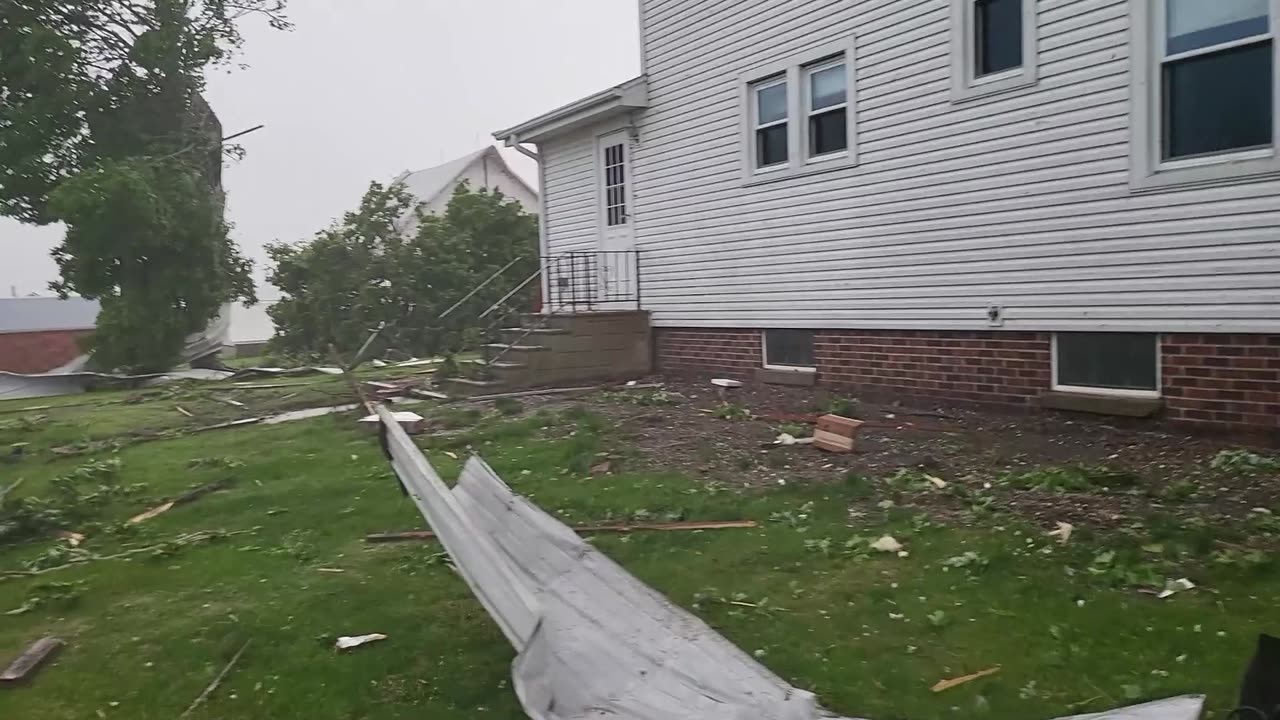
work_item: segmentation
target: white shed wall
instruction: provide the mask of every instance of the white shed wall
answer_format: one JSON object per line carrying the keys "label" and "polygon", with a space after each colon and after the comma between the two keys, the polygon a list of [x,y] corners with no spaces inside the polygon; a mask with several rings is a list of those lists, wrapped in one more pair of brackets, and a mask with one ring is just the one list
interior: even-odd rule
{"label": "white shed wall", "polygon": [[[950,92],[949,3],[944,0],[640,0],[651,107],[641,116],[634,169],[637,246],[642,251],[644,303],[660,326],[988,329],[987,307],[1003,305],[1007,330],[1280,331],[1280,180],[1136,193],[1129,187],[1129,4],[1127,0],[1038,0],[1039,83],[1030,90],[953,104]],[[858,166],[744,188],[740,162],[739,73],[855,34]],[[544,143],[549,252],[592,248],[597,235],[592,132]]]}

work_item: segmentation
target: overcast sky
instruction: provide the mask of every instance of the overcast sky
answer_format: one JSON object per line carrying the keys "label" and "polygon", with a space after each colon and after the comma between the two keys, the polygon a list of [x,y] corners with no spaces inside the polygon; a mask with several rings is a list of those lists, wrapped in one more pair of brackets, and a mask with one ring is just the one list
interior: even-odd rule
{"label": "overcast sky", "polygon": [[[287,34],[271,30],[261,23],[246,23],[245,69],[212,71],[207,95],[228,134],[260,123],[267,126],[242,140],[249,156],[226,169],[224,179],[234,236],[247,255],[259,261],[257,276],[261,278],[265,242],[306,238],[355,205],[370,180],[388,181],[402,171],[422,169],[459,157],[490,142],[490,134],[639,74],[636,0],[292,0],[289,15],[297,28]],[[57,275],[48,251],[62,236],[57,228],[31,228],[0,218],[0,294],[47,292],[47,283]],[[531,182],[535,180],[531,162],[508,150],[509,162]]]}

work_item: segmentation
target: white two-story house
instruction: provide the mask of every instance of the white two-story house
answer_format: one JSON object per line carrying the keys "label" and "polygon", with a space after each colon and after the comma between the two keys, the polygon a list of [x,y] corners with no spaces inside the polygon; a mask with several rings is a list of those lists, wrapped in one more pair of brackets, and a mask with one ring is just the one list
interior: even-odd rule
{"label": "white two-story house", "polygon": [[1280,159],[1275,42],[1280,0],[639,0],[643,76],[495,134],[509,144],[536,145],[542,182],[543,252],[550,257],[573,251],[637,250],[641,305],[651,313],[658,368],[827,385],[859,394],[1146,414],[1159,411],[1178,421],[1280,430]]}

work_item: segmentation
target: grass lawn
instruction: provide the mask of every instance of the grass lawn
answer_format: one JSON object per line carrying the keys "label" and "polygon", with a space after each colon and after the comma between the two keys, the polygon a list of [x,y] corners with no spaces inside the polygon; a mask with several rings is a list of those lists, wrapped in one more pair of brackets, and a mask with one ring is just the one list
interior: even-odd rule
{"label": "grass lawn", "polygon": [[[1148,521],[1142,534],[1080,530],[1063,546],[1041,524],[984,506],[979,488],[932,488],[920,472],[744,487],[638,461],[625,425],[605,420],[602,398],[531,406],[414,408],[432,421],[419,443],[444,477],[454,477],[469,449],[480,453],[511,486],[569,523],[628,519],[757,520],[757,529],[599,536],[594,543],[643,580],[694,612],[793,684],[813,690],[831,711],[877,720],[955,716],[1018,720],[1090,711],[1181,693],[1206,693],[1217,718],[1229,708],[1259,630],[1277,631],[1280,579],[1272,554],[1280,528],[1263,512],[1231,532],[1193,523]],[[423,520],[399,489],[372,436],[355,427],[352,414],[138,441],[138,437],[291,407],[346,402],[337,380],[319,379],[299,389],[212,391],[203,385],[0,404],[0,447],[26,442],[23,455],[0,464],[0,489],[22,478],[0,515],[0,537],[17,504],[50,509],[44,525],[0,546],[0,611],[0,639],[0,663],[46,633],[68,640],[68,648],[28,686],[0,689],[0,719],[176,718],[246,640],[253,640],[239,664],[194,718],[523,718],[509,686],[511,649],[433,543],[365,544],[365,533],[420,528]],[[123,520],[189,488],[223,479],[233,485],[129,528]],[[910,506],[910,497],[954,493],[965,512],[937,516]],[[1187,576],[1200,586],[1162,601],[1133,589]],[[935,681],[1000,665],[1000,673],[941,693],[929,692]],[[390,639],[341,654],[331,649],[335,636],[377,632]],[[868,544],[887,533],[904,544],[906,556],[872,551]],[[78,549],[51,535],[60,523],[87,536]],[[23,413],[3,411],[37,404],[72,405]],[[92,559],[141,548],[148,549],[121,559]],[[85,561],[33,577],[25,572]]]}

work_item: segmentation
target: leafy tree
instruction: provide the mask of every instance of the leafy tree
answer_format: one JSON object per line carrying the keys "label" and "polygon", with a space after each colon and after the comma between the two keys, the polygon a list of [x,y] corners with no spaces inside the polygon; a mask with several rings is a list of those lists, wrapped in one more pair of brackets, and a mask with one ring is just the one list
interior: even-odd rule
{"label": "leafy tree", "polygon": [[[478,314],[515,287],[537,268],[538,219],[498,192],[459,186],[443,215],[424,214],[402,186],[372,183],[357,209],[309,241],[295,245],[280,243],[267,246],[274,267],[268,279],[283,292],[283,298],[268,309],[278,332],[272,343],[276,350],[299,357],[324,356],[330,343],[348,353],[361,346],[375,327],[387,323],[380,337],[381,345],[418,356],[460,350],[479,326]],[[444,321],[439,315],[513,259],[517,263]],[[400,219],[417,212],[421,221],[414,236],[402,235]],[[534,290],[532,284],[510,300],[516,307],[527,307]]]}
{"label": "leafy tree", "polygon": [[102,310],[91,345],[97,365],[140,370],[166,369],[178,358],[185,335],[205,327],[223,304],[239,299],[254,302],[249,264],[228,237],[220,181],[223,152],[222,129],[201,95],[206,67],[227,61],[243,42],[236,22],[246,15],[264,15],[273,26],[284,29],[283,0],[9,0],[0,7],[0,163],[0,214],[35,224],[66,222],[68,235],[54,253],[63,277],[51,286],[61,294],[78,293],[101,302]]}

